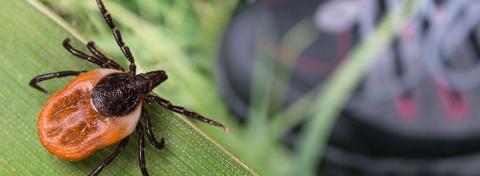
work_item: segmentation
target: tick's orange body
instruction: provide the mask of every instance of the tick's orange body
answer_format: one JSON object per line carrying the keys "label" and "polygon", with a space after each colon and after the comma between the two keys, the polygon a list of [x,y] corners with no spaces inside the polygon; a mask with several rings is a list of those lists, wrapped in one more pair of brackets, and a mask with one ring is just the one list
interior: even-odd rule
{"label": "tick's orange body", "polygon": [[92,104],[90,96],[93,88],[99,80],[109,74],[119,72],[118,70],[108,69],[96,69],[80,75],[74,79],[62,89],[58,91],[49,98],[40,113],[38,123],[38,132],[41,142],[50,153],[62,159],[69,160],[80,160],[87,157],[97,150],[116,143],[129,135],[134,131],[140,116],[143,101],[139,101],[134,110],[125,116],[119,117],[105,117],[98,112]]}

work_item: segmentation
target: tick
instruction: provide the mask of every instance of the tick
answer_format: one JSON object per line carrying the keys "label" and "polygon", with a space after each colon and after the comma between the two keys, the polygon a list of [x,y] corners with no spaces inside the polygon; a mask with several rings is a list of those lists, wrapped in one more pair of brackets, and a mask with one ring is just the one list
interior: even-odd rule
{"label": "tick", "polygon": [[[166,72],[161,70],[137,74],[134,58],[130,51],[129,47],[125,45],[120,32],[114,24],[110,14],[105,7],[102,0],[95,0],[106,22],[111,29],[114,37],[123,54],[129,62],[129,71],[125,71],[121,66],[98,50],[93,42],[88,42],[87,47],[93,55],[86,54],[72,47],[69,43],[69,39],[63,40],[63,45],[67,51],[79,58],[100,66],[101,68],[88,71],[63,71],[45,74],[34,77],[29,84],[34,88],[46,93],[48,92],[36,83],[46,80],[69,76],[77,76],[65,86],[55,93],[47,101],[40,112],[37,125],[40,141],[50,153],[61,159],[68,160],[81,160],[88,157],[97,150],[118,143],[116,149],[92,171],[89,175],[98,175],[126,146],[133,131],[137,132],[139,136],[138,147],[138,158],[141,171],[144,176],[148,175],[144,153],[145,143],[144,139],[145,133],[154,147],[161,150],[165,144],[164,137],[158,141],[152,131],[152,124],[147,110],[143,107],[144,103],[155,103],[169,110],[206,123],[223,128],[227,133],[229,129],[220,123],[179,106],[173,105],[167,100],[155,95],[151,94],[152,89],[167,80]],[[145,127],[141,122],[140,117],[142,117]]]}

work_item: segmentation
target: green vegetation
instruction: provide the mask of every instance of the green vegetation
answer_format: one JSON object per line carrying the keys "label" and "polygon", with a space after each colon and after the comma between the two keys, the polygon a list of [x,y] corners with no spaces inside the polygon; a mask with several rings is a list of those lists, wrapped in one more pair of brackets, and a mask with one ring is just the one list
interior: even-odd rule
{"label": "green vegetation", "polygon": [[[221,0],[106,0],[106,4],[136,59],[140,72],[162,69],[167,71],[170,79],[153,91],[177,104],[183,105],[226,124],[231,128],[231,133],[225,135],[221,129],[192,121],[175,115],[156,106],[151,106],[156,135],[166,137],[168,143],[165,150],[159,151],[150,146],[147,147],[147,163],[152,175],[255,175],[254,170],[262,175],[312,175],[336,116],[351,91],[378,51],[391,41],[399,26],[408,18],[421,2],[413,0],[404,1],[392,14],[400,14],[400,18],[387,17],[377,31],[350,54],[346,62],[329,81],[327,87],[315,89],[288,109],[280,109],[268,100],[281,98],[270,96],[272,84],[288,82],[290,71],[259,59],[259,65],[269,73],[254,71],[255,77],[252,91],[255,107],[250,113],[253,120],[243,126],[238,125],[228,111],[217,90],[214,72],[217,45],[224,29],[238,2]],[[55,159],[45,151],[39,142],[36,133],[36,117],[43,103],[48,97],[30,88],[27,83],[33,76],[44,73],[63,70],[87,70],[95,67],[71,56],[60,46],[65,37],[72,38],[75,47],[85,49],[86,38],[93,41],[108,54],[125,65],[127,65],[111,34],[99,13],[94,1],[62,0],[42,0],[56,11],[51,12],[34,0],[23,1],[0,0],[2,6],[0,12],[0,82],[0,115],[0,139],[0,175],[79,175],[87,173],[111,151],[113,147],[97,152],[89,159],[77,162],[68,162]],[[290,51],[293,57],[302,51],[316,35],[311,27],[300,21],[282,41],[282,45]],[[133,137],[126,151],[105,170],[107,176],[127,173],[140,176],[136,158],[136,137]],[[307,115],[314,117],[301,135],[300,150],[295,152],[287,149],[278,140],[294,126],[299,124]],[[67,78],[41,84],[51,91],[58,89],[67,82]],[[56,14],[60,15],[75,27],[68,26]],[[258,58],[269,58],[263,53],[257,53]],[[288,87],[277,87],[282,92]],[[240,161],[246,162],[250,169]]]}

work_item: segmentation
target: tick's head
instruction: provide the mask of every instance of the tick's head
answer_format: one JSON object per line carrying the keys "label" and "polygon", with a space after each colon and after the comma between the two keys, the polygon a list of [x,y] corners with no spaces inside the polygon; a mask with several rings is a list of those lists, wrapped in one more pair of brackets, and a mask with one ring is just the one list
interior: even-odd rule
{"label": "tick's head", "polygon": [[137,75],[136,77],[141,86],[138,87],[142,87],[143,91],[142,93],[146,94],[147,93],[151,91],[154,88],[166,80],[167,80],[168,77],[165,71],[161,70],[157,70],[159,71],[154,71],[142,74]]}

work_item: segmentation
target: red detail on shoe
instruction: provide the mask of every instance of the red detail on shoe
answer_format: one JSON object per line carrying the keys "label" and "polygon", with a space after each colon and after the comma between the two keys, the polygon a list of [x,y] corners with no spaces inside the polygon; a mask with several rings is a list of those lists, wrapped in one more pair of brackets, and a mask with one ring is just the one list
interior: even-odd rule
{"label": "red detail on shoe", "polygon": [[398,112],[399,112],[402,118],[408,120],[413,119],[417,116],[418,110],[418,106],[416,102],[409,96],[404,94],[400,94],[394,101],[394,104],[397,111]]}
{"label": "red detail on shoe", "polygon": [[441,79],[435,79],[435,86],[434,86],[437,93],[439,95],[440,101],[444,109],[448,115],[448,117],[450,117],[453,119],[460,120],[465,118],[469,110],[469,105],[467,100],[465,96],[462,92],[456,92],[457,95],[454,95],[452,91],[447,87],[445,85],[443,80]]}

